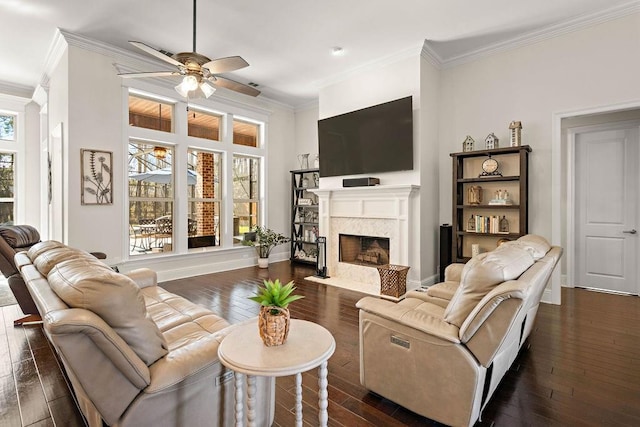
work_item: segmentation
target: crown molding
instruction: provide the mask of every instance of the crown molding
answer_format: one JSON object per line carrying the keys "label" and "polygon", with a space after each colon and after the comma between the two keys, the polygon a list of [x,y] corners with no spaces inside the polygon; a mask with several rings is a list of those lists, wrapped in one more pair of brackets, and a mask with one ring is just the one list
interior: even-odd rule
{"label": "crown molding", "polygon": [[377,69],[385,66],[390,65],[405,59],[419,55],[424,44],[410,47],[400,51],[369,62],[363,64],[350,69],[346,71],[332,76],[325,79],[319,79],[311,83],[318,88],[323,88],[343,81],[357,74],[368,71]]}
{"label": "crown molding", "polygon": [[442,60],[441,63],[442,68],[450,68],[470,62],[502,52],[526,46],[557,37],[586,28],[624,17],[636,13],[640,12],[640,0],[635,0],[628,3],[601,11],[589,14],[585,14],[578,17],[547,26],[531,32],[500,42],[480,48],[471,52]]}
{"label": "crown molding", "polygon": [[424,59],[433,65],[437,69],[442,69],[443,60],[437,52],[433,49],[428,40],[425,40],[422,47],[420,55]]}
{"label": "crown molding", "polygon": [[47,86],[40,84],[38,85],[37,85],[33,93],[32,100],[37,103],[40,107],[44,107],[47,104],[48,100],[48,86]]}
{"label": "crown molding", "polygon": [[31,99],[34,89],[33,87],[2,81],[0,81],[0,94],[9,97],[13,98],[15,100],[26,100],[25,104],[28,103]]}

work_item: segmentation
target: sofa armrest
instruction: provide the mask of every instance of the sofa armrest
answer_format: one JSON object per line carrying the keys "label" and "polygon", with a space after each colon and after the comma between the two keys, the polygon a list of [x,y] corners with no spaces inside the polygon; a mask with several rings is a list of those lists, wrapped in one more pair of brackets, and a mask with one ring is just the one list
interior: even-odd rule
{"label": "sofa armrest", "polygon": [[146,268],[142,268],[133,270],[125,275],[132,279],[140,288],[144,288],[152,286],[157,286],[157,276],[156,272],[150,269]]}
{"label": "sofa armrest", "polygon": [[97,315],[88,310],[71,308],[73,309],[52,311],[47,313],[45,317],[45,327],[47,331],[53,338],[55,344],[56,336],[80,334],[89,337],[97,347],[133,385],[140,389],[146,387],[150,381],[149,369],[137,355],[118,334]]}
{"label": "sofa armrest", "polygon": [[216,365],[220,364],[218,357],[218,348],[220,343],[227,333],[225,329],[173,350],[150,366],[151,381],[148,387],[143,391],[147,394],[151,394],[164,392],[186,381],[193,376],[201,377],[204,371]]}
{"label": "sofa armrest", "polygon": [[459,343],[459,328],[446,322],[442,319],[416,309],[421,304],[425,304],[423,300],[413,299],[411,301],[405,300],[405,304],[396,304],[392,302],[372,297],[364,297],[356,305],[357,308],[377,315],[439,338],[454,343]]}
{"label": "sofa armrest", "polygon": [[445,272],[444,281],[446,282],[451,281],[456,282],[460,282],[463,268],[464,268],[465,264],[461,263],[453,263],[445,268]]}

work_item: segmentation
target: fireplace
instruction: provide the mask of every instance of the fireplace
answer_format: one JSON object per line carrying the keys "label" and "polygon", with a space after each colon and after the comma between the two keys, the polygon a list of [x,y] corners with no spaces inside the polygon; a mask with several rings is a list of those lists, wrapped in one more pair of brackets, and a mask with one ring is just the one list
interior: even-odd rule
{"label": "fireplace", "polygon": [[[407,280],[407,289],[414,289],[420,285],[420,259],[419,240],[415,236],[419,235],[419,186],[401,184],[366,187],[319,189],[311,190],[319,196],[319,228],[321,236],[326,236],[327,255],[326,259],[328,280],[339,286],[379,296],[381,290],[380,275],[377,268],[378,263],[407,266],[411,267]],[[344,243],[344,236],[358,237],[357,243]],[[363,251],[360,241],[361,236],[374,238],[371,242],[365,242]],[[378,253],[378,246],[386,250],[386,254],[373,256],[371,251]],[[355,247],[355,254],[348,255],[346,245]],[[368,244],[374,244],[373,248],[366,249]],[[357,259],[360,254],[363,261]]]}
{"label": "fireplace", "polygon": [[370,266],[374,267],[380,265],[389,264],[389,238],[382,237],[339,234],[339,261],[357,265]]}

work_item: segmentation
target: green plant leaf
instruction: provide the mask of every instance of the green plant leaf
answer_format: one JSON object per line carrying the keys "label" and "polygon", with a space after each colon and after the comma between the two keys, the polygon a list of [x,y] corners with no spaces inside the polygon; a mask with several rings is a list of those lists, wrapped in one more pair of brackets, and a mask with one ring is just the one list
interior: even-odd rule
{"label": "green plant leaf", "polygon": [[292,281],[284,285],[277,279],[274,281],[264,279],[263,284],[264,286],[258,289],[255,295],[248,298],[265,306],[275,306],[285,308],[292,302],[305,297],[298,295],[291,295],[296,288],[294,286],[294,282]]}

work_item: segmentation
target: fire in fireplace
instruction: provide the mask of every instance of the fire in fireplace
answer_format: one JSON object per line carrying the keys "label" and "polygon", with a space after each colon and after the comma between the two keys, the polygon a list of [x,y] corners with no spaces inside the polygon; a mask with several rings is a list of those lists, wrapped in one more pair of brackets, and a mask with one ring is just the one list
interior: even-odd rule
{"label": "fire in fireplace", "polygon": [[339,234],[339,261],[358,265],[371,266],[389,264],[389,238],[370,236],[359,236],[355,235]]}

